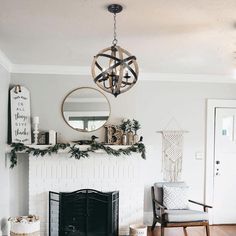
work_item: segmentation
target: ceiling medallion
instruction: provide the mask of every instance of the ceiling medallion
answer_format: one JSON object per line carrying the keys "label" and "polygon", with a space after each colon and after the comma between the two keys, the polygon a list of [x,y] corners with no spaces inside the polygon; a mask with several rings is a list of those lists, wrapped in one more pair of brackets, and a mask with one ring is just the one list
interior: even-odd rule
{"label": "ceiling medallion", "polygon": [[117,45],[118,39],[117,41],[116,24],[116,14],[121,12],[123,8],[121,5],[116,4],[112,4],[107,7],[109,12],[113,13],[114,21],[114,37],[112,42],[112,46],[104,49],[99,52],[94,58],[92,65],[92,75],[95,83],[103,90],[114,95],[116,98],[120,94],[127,91],[137,82],[139,70],[138,69],[138,65],[136,61],[136,57],[130,53],[126,50]]}

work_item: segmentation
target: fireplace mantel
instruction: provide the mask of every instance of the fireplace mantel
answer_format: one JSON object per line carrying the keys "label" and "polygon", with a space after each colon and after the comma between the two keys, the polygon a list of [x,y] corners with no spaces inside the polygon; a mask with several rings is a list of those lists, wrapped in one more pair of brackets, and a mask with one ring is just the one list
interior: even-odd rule
{"label": "fireplace mantel", "polygon": [[[69,148],[52,154],[38,157],[29,154],[29,178],[28,182],[29,190],[29,214],[34,214],[40,216],[41,226],[41,235],[48,236],[48,197],[49,191],[62,192],[70,192],[80,189],[89,188],[104,192],[113,191],[119,191],[120,195],[120,200],[119,235],[128,235],[129,225],[135,223],[142,223],[143,219],[144,179],[144,174],[142,170],[144,163],[144,159],[140,158],[140,153],[132,153],[129,157],[122,156],[116,157],[108,154],[102,150],[96,151],[96,153],[90,153],[89,157],[78,160],[74,158],[68,158],[70,154],[68,154]],[[33,145],[30,147],[43,149],[49,147],[48,145]],[[118,149],[127,147],[128,146],[111,145],[110,147]],[[82,150],[88,148],[90,145],[78,145]],[[11,150],[9,144],[5,149],[8,154]]]}

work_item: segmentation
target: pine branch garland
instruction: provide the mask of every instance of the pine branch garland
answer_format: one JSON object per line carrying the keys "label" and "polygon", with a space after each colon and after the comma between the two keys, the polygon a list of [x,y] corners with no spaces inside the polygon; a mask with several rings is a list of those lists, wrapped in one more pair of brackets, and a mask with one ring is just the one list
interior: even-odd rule
{"label": "pine branch garland", "polygon": [[73,145],[66,143],[60,143],[50,147],[43,149],[35,148],[27,146],[21,143],[12,143],[11,146],[12,149],[10,153],[10,161],[11,163],[10,168],[14,168],[17,164],[17,152],[24,152],[28,154],[32,154],[34,156],[45,156],[46,154],[50,155],[53,153],[58,153],[59,150],[63,150],[67,148],[71,149],[67,152],[70,154],[70,158],[74,158],[77,159],[89,157],[89,153],[94,152],[97,150],[103,150],[109,155],[118,156],[123,155],[127,155],[125,156],[131,155],[132,152],[137,153],[141,153],[141,157],[146,160],[146,152],[145,145],[142,143],[137,143],[133,145],[126,148],[120,148],[117,150],[103,144],[94,141],[90,145],[86,150],[80,150],[80,149],[77,145]]}
{"label": "pine branch garland", "polygon": [[72,145],[74,146],[70,147],[70,149],[69,153],[71,153],[71,157],[70,155],[71,159],[73,156],[74,158],[79,160],[81,157],[84,158],[89,156],[88,151],[81,151],[78,147],[77,149],[76,145]]}

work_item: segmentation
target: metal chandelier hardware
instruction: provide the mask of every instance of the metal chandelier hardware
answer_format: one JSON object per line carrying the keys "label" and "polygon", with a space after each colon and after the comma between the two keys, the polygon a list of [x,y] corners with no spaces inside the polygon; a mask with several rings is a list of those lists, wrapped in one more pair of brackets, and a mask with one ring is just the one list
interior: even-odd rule
{"label": "metal chandelier hardware", "polygon": [[130,53],[126,50],[117,45],[118,41],[117,39],[116,26],[116,14],[121,12],[123,8],[121,5],[116,4],[108,5],[108,11],[113,13],[114,19],[114,35],[111,47],[106,48],[100,51],[94,58],[92,65],[92,75],[95,83],[103,90],[114,95],[116,98],[120,94],[125,92],[129,90],[137,82],[139,70],[138,65],[136,61],[136,57]]}

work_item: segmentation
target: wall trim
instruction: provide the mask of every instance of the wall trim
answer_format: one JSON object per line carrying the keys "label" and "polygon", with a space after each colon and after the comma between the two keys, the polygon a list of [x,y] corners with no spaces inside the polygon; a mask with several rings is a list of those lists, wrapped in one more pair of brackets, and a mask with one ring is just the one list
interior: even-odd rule
{"label": "wall trim", "polygon": [[141,72],[139,76],[140,80],[147,81],[151,81],[180,82],[186,82],[215,83],[236,83],[236,80],[230,75],[226,75],[206,74],[196,74],[168,73],[143,73]]}
{"label": "wall trim", "polygon": [[[231,108],[235,108],[236,106],[236,100],[213,99],[208,99],[207,102],[207,119],[206,124],[207,122],[206,131],[206,150],[205,171],[205,203],[213,206],[214,200],[214,168],[214,150],[215,144],[214,140],[215,132],[215,112],[216,108],[222,107],[223,109],[224,107]],[[214,223],[213,220],[213,214],[214,206],[213,209],[209,209],[210,218],[209,220],[210,224]]]}
{"label": "wall trim", "polygon": [[[233,79],[233,75],[226,75],[204,74],[194,74],[160,73],[146,73],[141,71],[139,75],[139,80],[144,81],[151,81],[174,82],[189,82],[212,83],[236,83],[236,79]],[[82,75],[91,76],[91,68],[88,66],[74,66],[52,65],[36,65],[16,64],[12,64],[11,73],[30,74],[44,74],[67,75]]]}
{"label": "wall trim", "polygon": [[[75,66],[53,65],[45,65],[23,64],[13,64],[5,54],[0,50],[0,63],[9,73],[30,74],[43,74],[66,75],[80,75],[91,76],[91,70],[90,66]],[[165,73],[146,73],[141,70],[139,76],[139,80],[144,81],[149,81],[172,82],[189,82],[212,83],[236,83],[236,78],[235,80],[233,74],[224,75],[210,74],[199,74]]]}
{"label": "wall trim", "polygon": [[12,64],[6,55],[0,50],[0,65],[4,67],[8,72],[11,72],[12,68]]}

